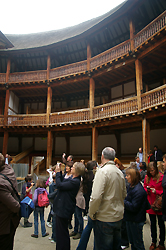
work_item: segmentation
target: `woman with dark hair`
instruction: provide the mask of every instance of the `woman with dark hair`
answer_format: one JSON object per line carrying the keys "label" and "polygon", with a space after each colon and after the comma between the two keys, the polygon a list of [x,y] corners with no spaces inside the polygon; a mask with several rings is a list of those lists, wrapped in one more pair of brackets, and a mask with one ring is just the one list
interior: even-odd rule
{"label": "woman with dark hair", "polygon": [[[151,205],[153,204],[155,200],[157,195],[161,195],[163,192],[162,184],[163,174],[159,173],[157,166],[155,162],[150,162],[148,167],[147,170],[147,174],[145,177],[144,184],[144,188],[147,193],[149,202]],[[164,250],[165,248],[164,244],[165,238],[165,227],[164,222],[162,219],[162,212],[158,211],[154,211],[152,208],[146,211],[149,215],[151,224],[151,231],[152,243],[149,249],[151,250],[155,249],[160,250]],[[157,237],[156,218],[157,216],[158,220],[158,223],[160,231],[159,238],[160,236],[160,239],[158,247],[156,249]]]}
{"label": "woman with dark hair", "polygon": [[134,250],[145,250],[143,239],[143,232],[142,234],[144,224],[146,219],[146,211],[149,206],[150,206],[147,199],[147,195],[141,183],[140,184],[141,179],[139,171],[135,168],[129,167],[126,171],[126,178],[129,184],[130,184],[127,190],[127,196],[124,201],[125,210],[124,215],[124,217],[126,221],[126,226],[129,239],[129,241],[131,244],[131,249]]}

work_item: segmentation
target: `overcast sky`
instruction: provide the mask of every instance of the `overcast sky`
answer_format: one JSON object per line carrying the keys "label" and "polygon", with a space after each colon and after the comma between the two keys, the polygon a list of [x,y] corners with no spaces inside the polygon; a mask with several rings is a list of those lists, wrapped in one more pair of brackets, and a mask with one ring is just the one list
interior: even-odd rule
{"label": "overcast sky", "polygon": [[101,15],[109,11],[124,1],[125,0],[101,0],[103,1],[95,0],[82,0],[84,1],[76,0],[27,0],[10,0],[6,1],[1,1],[0,22],[0,30],[5,34],[21,34],[34,33],[46,31],[56,30],[75,25],[77,24]]}

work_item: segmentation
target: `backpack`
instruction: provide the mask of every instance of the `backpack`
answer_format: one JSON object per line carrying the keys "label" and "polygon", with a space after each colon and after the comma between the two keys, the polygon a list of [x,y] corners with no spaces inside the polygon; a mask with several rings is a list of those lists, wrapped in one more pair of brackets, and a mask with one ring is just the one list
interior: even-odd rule
{"label": "backpack", "polygon": [[48,196],[46,191],[44,191],[44,192],[39,194],[38,197],[38,206],[41,207],[47,207],[49,205],[49,201]]}
{"label": "backpack", "polygon": [[26,197],[22,200],[20,204],[21,208],[21,217],[28,218],[29,218],[30,215],[33,211],[35,207],[33,202],[28,196]]}

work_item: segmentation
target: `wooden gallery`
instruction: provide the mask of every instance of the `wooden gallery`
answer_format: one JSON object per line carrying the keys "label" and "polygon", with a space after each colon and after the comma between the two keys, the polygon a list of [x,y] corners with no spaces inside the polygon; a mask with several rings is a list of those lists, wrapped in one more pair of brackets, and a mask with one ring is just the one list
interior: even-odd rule
{"label": "wooden gallery", "polygon": [[22,35],[6,35],[0,32],[0,150],[4,155],[8,153],[14,156],[26,152],[21,158],[26,155],[44,155],[46,168],[62,156],[63,152],[74,155],[75,159],[91,159],[99,161],[102,149],[107,146],[114,147],[120,159],[135,157],[139,147],[143,147],[144,161],[147,161],[148,151],[156,145],[164,152],[166,152],[166,32],[166,0],[126,0],[120,5],[103,15],[75,26],[53,31]]}

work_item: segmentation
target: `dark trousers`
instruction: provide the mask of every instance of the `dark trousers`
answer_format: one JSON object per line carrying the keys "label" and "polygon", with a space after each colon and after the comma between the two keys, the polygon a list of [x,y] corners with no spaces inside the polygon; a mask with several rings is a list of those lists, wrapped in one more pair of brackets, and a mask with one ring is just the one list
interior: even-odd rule
{"label": "dark trousers", "polygon": [[70,240],[68,228],[68,219],[62,218],[56,215],[56,250],[70,250]]}
{"label": "dark trousers", "polygon": [[0,249],[7,250],[13,250],[14,238],[15,233],[16,229],[13,225],[12,222],[10,228],[10,232],[11,233],[7,234],[0,235]]}
{"label": "dark trousers", "polygon": [[162,219],[162,215],[159,215],[149,214],[150,219],[151,223],[151,233],[152,241],[153,243],[157,243],[157,230],[156,221],[156,217],[157,215],[159,228],[160,233],[159,237],[160,241],[159,239],[159,245],[160,245],[164,246],[165,236],[165,228],[164,221]]}

